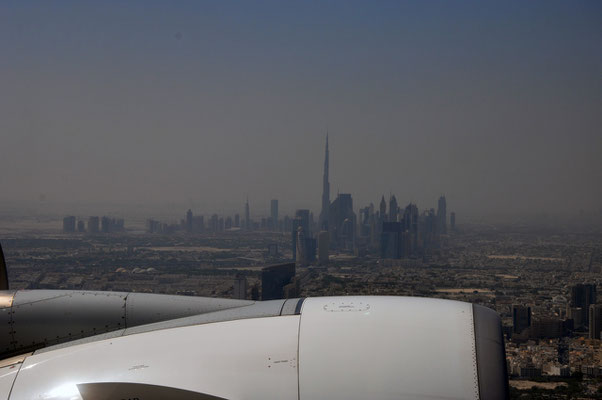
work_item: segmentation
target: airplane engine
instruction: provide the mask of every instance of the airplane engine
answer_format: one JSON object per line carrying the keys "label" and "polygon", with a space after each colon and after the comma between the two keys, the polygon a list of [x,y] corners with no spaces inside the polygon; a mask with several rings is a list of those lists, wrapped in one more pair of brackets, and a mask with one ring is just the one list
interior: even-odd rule
{"label": "airplane engine", "polygon": [[140,293],[64,290],[20,290],[18,291],[0,291],[0,324],[5,330],[0,336],[0,357],[5,357],[38,349],[44,347],[104,333],[160,321],[251,305],[254,301]]}
{"label": "airplane engine", "polygon": [[0,399],[23,400],[27,399],[68,400],[136,399],[140,400],[177,399],[231,400],[248,399],[312,400],[317,399],[351,400],[382,399],[504,399],[508,397],[505,355],[499,316],[492,310],[467,303],[436,299],[405,297],[326,297],[282,300],[140,326],[114,334],[106,334],[47,348],[3,362],[0,366]]}

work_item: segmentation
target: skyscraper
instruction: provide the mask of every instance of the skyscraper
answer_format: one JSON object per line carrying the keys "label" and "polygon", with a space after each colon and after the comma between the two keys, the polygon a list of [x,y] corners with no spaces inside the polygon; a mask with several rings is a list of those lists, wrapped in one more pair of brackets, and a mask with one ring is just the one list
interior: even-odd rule
{"label": "skyscraper", "polygon": [[88,232],[91,233],[98,233],[100,229],[100,220],[98,216],[90,216],[88,220]]}
{"label": "skyscraper", "polygon": [[296,266],[302,267],[307,266],[308,261],[307,259],[306,242],[305,233],[302,226],[297,227],[296,244],[297,247],[296,252]]}
{"label": "skyscraper", "polygon": [[251,230],[250,213],[248,197],[247,197],[245,205],[245,229],[247,230]]}
{"label": "skyscraper", "polygon": [[386,202],[383,195],[381,199],[380,205],[379,209],[381,222],[385,222],[386,220]]}
{"label": "skyscraper", "polygon": [[278,265],[270,266],[263,268],[261,273],[262,289],[262,300],[267,300],[280,299],[284,297],[284,287],[291,282],[295,275],[295,263],[289,263]]}
{"label": "skyscraper", "polygon": [[329,225],[330,197],[329,170],[329,158],[328,137],[328,133],[326,137],[325,155],[323,177],[323,185],[322,202],[322,206],[319,218],[319,230],[328,230]]}
{"label": "skyscraper", "polygon": [[380,252],[381,258],[390,259],[399,259],[402,255],[402,243],[401,243],[403,228],[403,224],[400,222],[384,222],[383,225],[380,241]]}
{"label": "skyscraper", "polygon": [[455,212],[451,212],[450,215],[450,227],[451,231],[455,231],[456,217],[456,216]]}
{"label": "skyscraper", "polygon": [[512,307],[513,329],[513,333],[521,333],[525,329],[531,326],[531,307],[519,305],[513,305]]}
{"label": "skyscraper", "polygon": [[310,210],[306,209],[298,209],[295,213],[295,217],[301,219],[301,225],[299,225],[303,227],[304,232],[307,237],[311,236],[310,221]]}
{"label": "skyscraper", "polygon": [[589,308],[589,339],[601,339],[602,325],[602,304],[591,304]]}
{"label": "skyscraper", "polygon": [[192,209],[188,209],[186,213],[186,231],[190,233],[193,231],[193,214],[191,210]]}
{"label": "skyscraper", "polygon": [[571,287],[571,294],[570,307],[575,308],[580,308],[581,310],[583,324],[587,327],[589,323],[589,309],[591,304],[596,304],[596,284],[578,284]]}
{"label": "skyscraper", "polygon": [[205,229],[204,221],[204,217],[202,216],[194,216],[192,217],[191,228],[191,232],[196,233],[200,233],[204,231]]}
{"label": "skyscraper", "polygon": [[438,247],[437,232],[437,228],[436,226],[437,222],[434,208],[429,210],[425,210],[421,216],[419,216],[419,224],[418,231],[420,234],[419,246],[426,250],[432,249]]}
{"label": "skyscraper", "polygon": [[369,238],[370,236],[370,207],[365,207],[360,209],[359,224],[359,233],[360,237],[365,238]]}
{"label": "skyscraper", "polygon": [[398,206],[396,198],[394,195],[391,195],[389,205],[389,221],[392,222],[397,222],[398,214]]}
{"label": "skyscraper", "polygon": [[106,233],[110,233],[112,230],[112,219],[106,216],[102,216],[101,219],[101,232]]}
{"label": "skyscraper", "polygon": [[63,218],[63,232],[67,232],[70,233],[75,232],[76,224],[76,217],[74,216],[68,216]]}
{"label": "skyscraper", "polygon": [[305,209],[300,209],[295,212],[295,217],[292,221],[291,242],[292,248],[292,255],[293,261],[297,262],[299,266],[304,266],[314,261],[315,261],[317,240],[312,236],[311,225],[311,215],[309,210]]}
{"label": "skyscraper", "polygon": [[298,217],[296,217],[292,220],[291,241],[292,260],[296,262],[297,258],[297,242],[298,228],[302,226],[303,224],[302,219]]}
{"label": "skyscraper", "polygon": [[441,196],[438,201],[437,217],[438,221],[439,232],[442,234],[446,234],[447,232],[447,223],[446,204],[446,200],[445,196]]}
{"label": "skyscraper", "polygon": [[402,253],[404,258],[416,256],[418,249],[418,225],[419,213],[418,208],[415,204],[411,203],[405,208],[403,219],[404,225],[404,231],[402,243]]}
{"label": "skyscraper", "polygon": [[277,231],[279,226],[278,221],[278,201],[277,199],[273,199],[270,204],[271,226],[272,230]]}
{"label": "skyscraper", "polygon": [[353,210],[353,204],[351,194],[344,194],[340,193],[330,206],[329,217],[329,231],[331,235],[332,242],[330,244],[331,248],[336,249],[340,249],[353,250],[355,245],[356,216]]}
{"label": "skyscraper", "polygon": [[210,218],[209,223],[209,228],[211,232],[218,232],[219,230],[219,224],[218,222],[219,218],[217,214],[213,214]]}
{"label": "skyscraper", "polygon": [[[307,209],[296,210],[295,217],[293,220],[293,224],[292,228],[291,237],[293,260],[297,261],[301,259],[304,263],[313,261],[315,258],[315,244],[316,240],[312,238],[312,235],[310,225],[310,211]],[[298,238],[301,231],[303,233],[302,246],[304,253],[299,255],[299,240]],[[298,230],[301,226],[302,230]]]}

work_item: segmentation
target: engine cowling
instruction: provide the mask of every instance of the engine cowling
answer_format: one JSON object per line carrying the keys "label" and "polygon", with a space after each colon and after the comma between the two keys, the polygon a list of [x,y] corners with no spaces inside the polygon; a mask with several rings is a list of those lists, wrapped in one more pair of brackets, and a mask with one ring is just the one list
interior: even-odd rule
{"label": "engine cowling", "polygon": [[301,399],[505,399],[508,395],[504,350],[500,319],[494,311],[467,303],[446,300],[404,297],[333,297],[308,299],[289,303],[290,312],[271,317],[255,317],[191,324],[190,317],[172,325],[154,324],[155,327],[113,338],[99,337],[88,342],[35,353],[0,369],[0,394],[7,398],[6,388],[12,386],[11,399],[139,399]]}
{"label": "engine cowling", "polygon": [[254,301],[140,293],[94,291],[60,290],[20,290],[18,291],[0,291],[0,325],[4,330],[0,336],[0,358],[36,350],[44,347],[105,333],[161,321],[251,305]]}

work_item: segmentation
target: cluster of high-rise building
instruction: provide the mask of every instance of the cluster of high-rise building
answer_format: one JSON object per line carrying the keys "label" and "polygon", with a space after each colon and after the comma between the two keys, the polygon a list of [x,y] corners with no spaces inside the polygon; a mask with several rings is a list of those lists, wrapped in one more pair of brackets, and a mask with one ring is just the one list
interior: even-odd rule
{"label": "cluster of high-rise building", "polygon": [[169,234],[179,231],[193,234],[212,233],[216,233],[230,231],[257,231],[280,232],[289,232],[292,226],[292,219],[287,216],[279,220],[279,203],[277,199],[270,200],[270,216],[262,218],[258,221],[253,220],[250,215],[250,206],[247,198],[243,217],[238,213],[232,216],[221,216],[217,214],[213,214],[206,218],[202,215],[195,215],[191,209],[186,212],[185,217],[178,223],[167,224],[153,219],[148,219],[146,224],[147,232],[152,233]]}
{"label": "cluster of high-rise building", "polygon": [[121,232],[125,230],[124,219],[105,216],[100,217],[96,216],[90,216],[87,220],[87,227],[84,219],[79,219],[74,216],[67,216],[63,218],[63,232],[68,233],[93,233],[91,234],[100,233],[108,233]]}
{"label": "cluster of high-rise building", "polygon": [[[441,243],[441,236],[448,233],[446,196],[440,196],[437,211],[431,209],[420,213],[418,207],[412,203],[403,208],[399,207],[396,197],[391,195],[388,208],[383,195],[378,211],[372,204],[359,210],[359,221],[353,207],[352,194],[340,193],[331,203],[330,198],[329,167],[329,149],[327,136],[324,163],[322,205],[316,231],[311,214],[308,210],[297,210],[293,223],[291,244],[294,259],[298,265],[303,266],[316,261],[316,249],[319,256],[317,261],[322,264],[328,262],[328,251],[349,252],[360,255],[368,253],[377,254],[382,258],[410,258],[422,256],[430,249],[438,248]],[[454,230],[456,221],[455,213],[450,214],[450,230]]]}
{"label": "cluster of high-rise building", "polygon": [[[456,218],[454,213],[450,213],[448,226],[447,205],[445,195],[439,198],[437,210],[431,209],[420,212],[416,204],[411,203],[404,207],[400,206],[395,196],[391,194],[388,204],[383,195],[377,210],[373,204],[359,209],[359,216],[355,213],[351,193],[339,193],[332,202],[330,199],[329,164],[328,134],[326,138],[323,177],[323,187],[320,212],[317,222],[309,209],[298,209],[292,218],[288,216],[280,217],[278,199],[271,200],[269,216],[256,220],[251,219],[250,205],[247,197],[243,215],[223,216],[216,214],[210,216],[196,215],[189,209],[178,223],[165,223],[152,219],[147,220],[146,231],[155,234],[169,234],[177,232],[192,234],[215,233],[230,231],[262,231],[290,233],[291,239],[292,258],[299,267],[316,263],[327,264],[331,251],[362,255],[371,254],[386,259],[416,258],[424,256],[432,249],[440,248],[442,236],[455,229]],[[87,233],[123,231],[123,220],[117,220],[104,217],[99,221],[99,217],[90,217],[88,221]],[[70,215],[63,220],[63,231],[68,232],[86,232],[85,222]]]}
{"label": "cluster of high-rise building", "polygon": [[544,338],[558,338],[569,335],[572,331],[581,332],[587,332],[590,339],[601,339],[602,327],[602,304],[597,304],[596,284],[578,284],[570,287],[570,301],[567,306],[566,313],[560,318],[532,318],[531,307],[527,305],[512,305],[513,326],[510,335],[515,341]]}
{"label": "cluster of high-rise building", "polygon": [[567,311],[567,317],[573,320],[574,327],[581,330],[588,329],[589,337],[593,339],[601,339],[600,335],[602,330],[602,304],[597,304],[596,284],[578,284],[571,287],[570,298],[570,302]]}
{"label": "cluster of high-rise building", "polygon": [[[360,210],[361,220],[360,234],[364,242],[374,245],[379,240],[379,250],[381,258],[387,258],[392,259],[421,257],[427,254],[429,250],[439,248],[441,244],[441,237],[448,233],[446,202],[445,195],[439,198],[437,210],[431,209],[420,212],[416,204],[410,203],[404,208],[399,207],[395,195],[390,196],[388,209],[383,195],[377,212],[372,204]],[[452,230],[455,229],[455,215],[454,213],[453,226]]]}
{"label": "cluster of high-rise building", "polygon": [[[313,217],[309,210],[297,210],[293,222],[291,243],[293,251],[293,258],[298,266],[305,266],[317,262],[323,265],[328,263],[330,250],[348,251],[352,252],[356,249],[357,223],[357,218],[353,208],[352,194],[339,193],[334,201],[330,202],[329,163],[329,144],[327,135],[326,139],[323,178],[322,205],[317,225],[314,224]],[[319,257],[316,259],[316,252]]]}

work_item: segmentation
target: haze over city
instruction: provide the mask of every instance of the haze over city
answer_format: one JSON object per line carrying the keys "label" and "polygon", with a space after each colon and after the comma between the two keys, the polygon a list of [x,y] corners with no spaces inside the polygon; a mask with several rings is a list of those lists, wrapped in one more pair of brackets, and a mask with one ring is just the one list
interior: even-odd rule
{"label": "haze over city", "polygon": [[0,399],[166,398],[348,400],[400,398],[602,400],[602,1],[545,0],[489,2],[478,0],[328,1],[101,1],[0,1],[0,326]]}
{"label": "haze over city", "polygon": [[268,213],[269,199],[278,198],[284,212],[306,207],[319,212],[324,140],[328,130],[331,142],[330,179],[333,198],[338,191],[353,194],[356,209],[394,193],[402,205],[414,200],[422,208],[433,208],[442,193],[459,215],[600,213],[602,170],[602,114],[601,3],[544,1],[491,3],[409,2],[178,2],[144,2],[3,3],[0,7],[0,88],[0,157],[2,201],[23,204],[129,204],[194,206],[197,212],[241,212],[248,195],[253,213]]}

